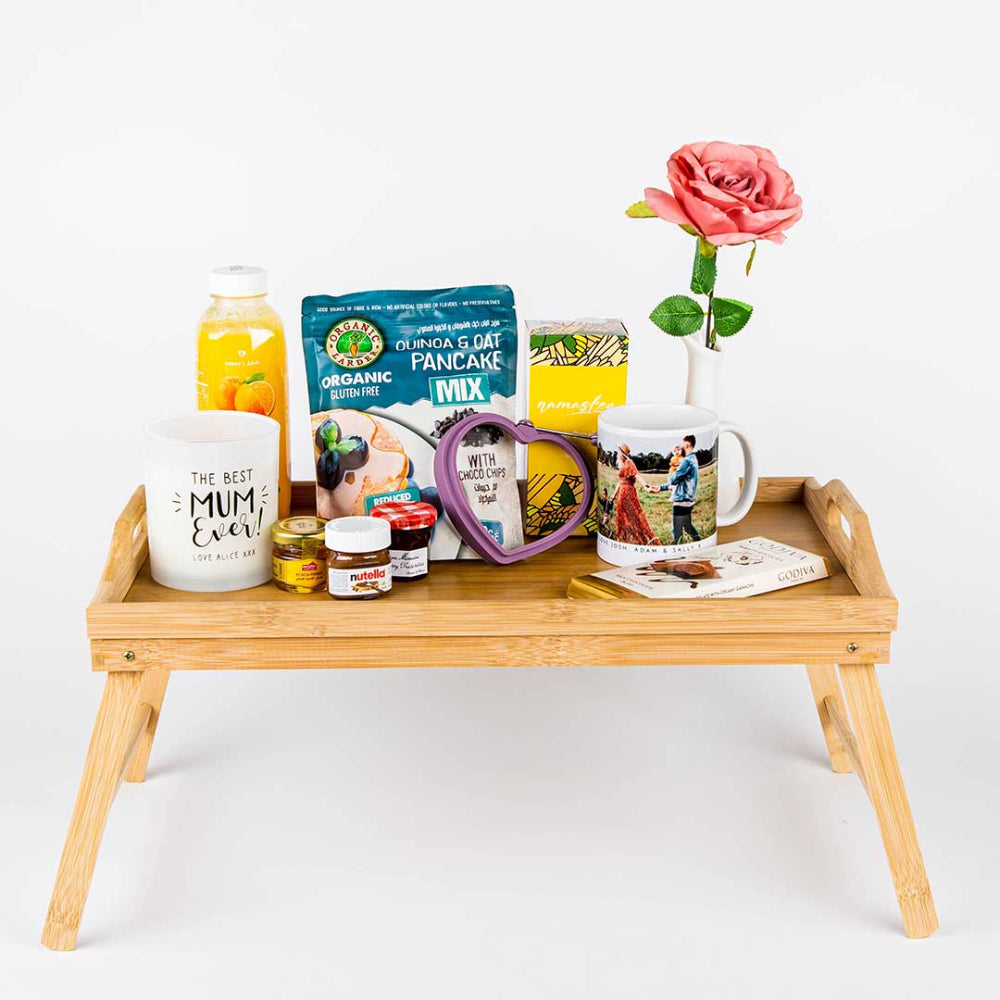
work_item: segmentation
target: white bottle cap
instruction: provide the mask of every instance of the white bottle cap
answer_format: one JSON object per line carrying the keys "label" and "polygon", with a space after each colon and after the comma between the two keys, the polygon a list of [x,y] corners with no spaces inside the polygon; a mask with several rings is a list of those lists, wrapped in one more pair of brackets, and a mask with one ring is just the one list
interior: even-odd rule
{"label": "white bottle cap", "polygon": [[232,265],[211,270],[209,276],[209,293],[214,296],[234,298],[259,296],[267,293],[267,273],[263,268],[243,265]]}
{"label": "white bottle cap", "polygon": [[331,550],[353,554],[376,552],[388,548],[391,540],[391,529],[388,521],[368,516],[349,516],[328,521],[325,528],[325,546]]}

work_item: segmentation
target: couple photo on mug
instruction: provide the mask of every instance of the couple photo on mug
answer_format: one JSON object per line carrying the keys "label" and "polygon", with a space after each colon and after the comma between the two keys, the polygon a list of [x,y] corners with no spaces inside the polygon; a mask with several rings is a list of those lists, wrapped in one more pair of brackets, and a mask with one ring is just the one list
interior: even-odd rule
{"label": "couple photo on mug", "polygon": [[[604,560],[621,566],[637,562],[645,557],[684,553],[716,544],[717,524],[733,524],[749,510],[756,488],[751,450],[745,433],[735,425],[719,420],[713,412],[685,404],[635,404],[611,408],[599,416],[597,483],[598,553]],[[733,509],[718,512],[718,447],[720,433],[734,433],[743,449],[746,483]]]}
{"label": "couple photo on mug", "polygon": [[[688,434],[666,454],[655,452],[633,455],[629,443],[619,443],[616,454],[598,454],[604,473],[599,491],[600,519],[617,540],[638,545],[682,544],[685,534],[689,542],[699,542],[703,538],[694,521],[695,513],[703,530],[712,535],[714,528],[714,500],[716,481],[717,439],[708,447],[697,450],[697,435]],[[645,507],[639,500],[639,490],[649,495]],[[614,475],[613,487],[606,481]]]}

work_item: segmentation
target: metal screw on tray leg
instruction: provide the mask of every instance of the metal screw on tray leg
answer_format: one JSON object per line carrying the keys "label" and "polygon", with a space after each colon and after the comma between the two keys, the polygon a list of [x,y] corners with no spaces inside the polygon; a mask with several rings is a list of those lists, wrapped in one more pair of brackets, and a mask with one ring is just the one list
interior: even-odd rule
{"label": "metal screw on tray leg", "polygon": [[[847,651],[851,653],[855,653],[859,648],[857,644],[852,642],[847,645]],[[126,658],[131,658],[130,654],[126,654]]]}
{"label": "metal screw on tray leg", "polygon": [[133,651],[130,650],[123,653],[123,657],[126,661],[130,661],[134,660],[135,656]]}

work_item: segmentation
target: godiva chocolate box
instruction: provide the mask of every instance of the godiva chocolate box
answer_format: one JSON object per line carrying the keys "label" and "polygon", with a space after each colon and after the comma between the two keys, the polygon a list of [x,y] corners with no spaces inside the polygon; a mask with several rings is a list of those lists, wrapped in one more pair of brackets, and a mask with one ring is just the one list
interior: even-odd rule
{"label": "godiva chocolate box", "polygon": [[[538,427],[588,436],[596,432],[599,412],[626,402],[628,333],[619,319],[582,319],[569,321],[527,322],[528,362],[528,418]],[[528,450],[526,533],[542,537],[564,524],[578,508],[582,498],[582,480],[571,459],[553,447],[536,445]],[[586,521],[574,534],[597,535],[597,497],[595,492],[594,504]],[[572,440],[596,471],[596,448],[583,437]]]}

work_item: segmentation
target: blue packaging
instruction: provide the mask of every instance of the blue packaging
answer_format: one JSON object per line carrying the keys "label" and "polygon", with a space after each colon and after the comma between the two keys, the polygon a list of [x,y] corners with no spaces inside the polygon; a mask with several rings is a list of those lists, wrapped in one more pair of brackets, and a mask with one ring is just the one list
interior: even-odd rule
{"label": "blue packaging", "polygon": [[[430,550],[430,559],[450,559],[470,555],[441,509],[433,474],[434,451],[443,431],[471,412],[494,412],[515,420],[517,367],[517,324],[512,290],[503,284],[418,291],[390,290],[306,297],[302,305],[302,331],[317,474],[317,513],[326,518],[365,514],[382,501],[419,499],[436,505],[439,515]],[[486,529],[507,549],[523,543],[523,527],[516,478],[514,441],[488,427],[473,440],[464,442],[457,460],[467,498]]]}

